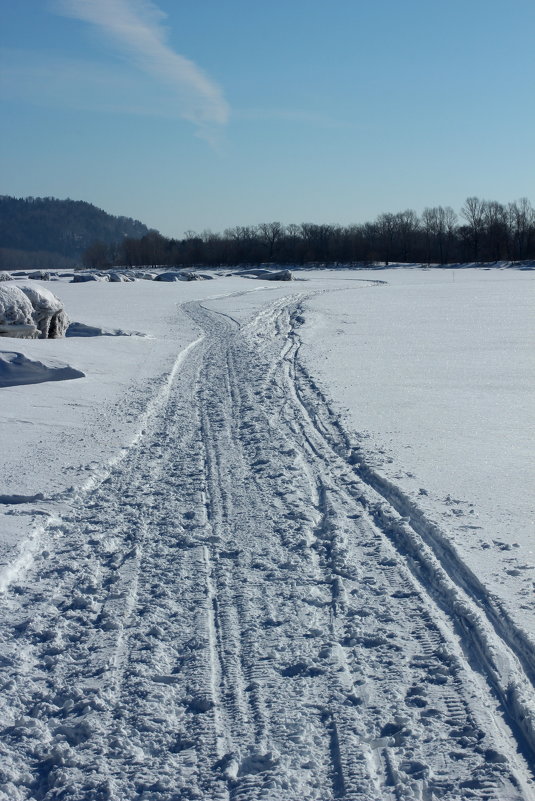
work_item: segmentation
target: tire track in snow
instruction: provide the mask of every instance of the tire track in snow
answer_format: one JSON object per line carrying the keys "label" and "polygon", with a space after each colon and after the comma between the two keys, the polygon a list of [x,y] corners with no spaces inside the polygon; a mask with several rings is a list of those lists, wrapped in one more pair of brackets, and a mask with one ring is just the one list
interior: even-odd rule
{"label": "tire track in snow", "polygon": [[477,670],[482,669],[490,685],[500,699],[522,749],[530,762],[535,752],[535,706],[533,702],[533,672],[535,668],[531,644],[507,617],[501,618],[495,601],[465,565],[446,538],[433,524],[428,524],[414,503],[403,496],[399,489],[377,475],[349,445],[349,438],[336,415],[330,410],[325,398],[296,356],[300,345],[296,330],[301,318],[301,310],[296,309],[289,337],[296,343],[291,359],[292,385],[296,387],[298,400],[313,429],[331,452],[332,456],[343,464],[343,470],[349,465],[360,479],[355,494],[371,514],[374,521],[408,562],[430,596],[451,616],[453,627],[460,636],[469,660]]}
{"label": "tire track in snow", "polygon": [[430,593],[430,581],[413,567],[375,507],[386,503],[355,473],[340,425],[297,361],[299,312],[294,294],[271,304],[241,330],[233,320],[192,303],[188,311],[206,335],[177,372],[159,412],[151,417],[142,437],[101,484],[73,502],[72,511],[50,535],[47,550],[7,596],[5,622],[0,628],[0,676],[3,680],[0,791],[11,801],[189,801],[255,801],[298,801],[426,799],[528,800],[531,783],[496,699],[472,669],[463,648],[463,635]]}

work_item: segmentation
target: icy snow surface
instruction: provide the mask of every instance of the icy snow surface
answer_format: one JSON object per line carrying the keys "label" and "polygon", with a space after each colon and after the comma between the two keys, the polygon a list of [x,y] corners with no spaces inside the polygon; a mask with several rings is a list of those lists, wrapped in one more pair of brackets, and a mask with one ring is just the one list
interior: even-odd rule
{"label": "icy snow surface", "polygon": [[532,799],[535,739],[533,618],[529,497],[532,443],[532,274],[518,271],[298,272],[296,282],[265,284],[235,277],[195,282],[55,282],[54,291],[86,335],[59,340],[1,340],[6,352],[18,351],[31,361],[59,359],[85,374],[85,378],[0,388],[1,481],[0,798],[12,801],[177,801],[181,800],[362,801],[421,799],[508,801]]}

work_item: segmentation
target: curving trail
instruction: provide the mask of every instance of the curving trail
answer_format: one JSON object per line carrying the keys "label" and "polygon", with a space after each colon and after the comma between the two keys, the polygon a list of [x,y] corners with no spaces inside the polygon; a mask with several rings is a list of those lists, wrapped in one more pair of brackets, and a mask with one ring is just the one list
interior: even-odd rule
{"label": "curving trail", "polygon": [[297,355],[305,294],[274,301],[245,326],[196,302],[184,308],[204,334],[177,371],[165,406],[151,417],[144,434],[99,486],[83,494],[47,533],[46,550],[3,598],[0,634],[0,797],[14,801],[189,801],[327,801],[432,800],[530,801],[535,791],[528,765],[535,751],[532,707],[533,654],[509,630],[487,597],[412,508],[408,513],[402,496],[367,469]]}

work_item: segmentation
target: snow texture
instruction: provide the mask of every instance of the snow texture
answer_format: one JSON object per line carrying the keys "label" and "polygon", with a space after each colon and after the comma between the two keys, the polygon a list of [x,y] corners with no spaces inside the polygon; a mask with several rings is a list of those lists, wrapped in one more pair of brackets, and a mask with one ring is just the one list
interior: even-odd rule
{"label": "snow texture", "polygon": [[[530,801],[534,796],[535,714],[534,701],[535,665],[533,641],[492,585],[482,582],[452,538],[445,517],[432,518],[423,504],[433,496],[414,496],[373,458],[373,448],[354,430],[355,419],[338,413],[344,360],[332,352],[330,368],[318,366],[333,344],[322,328],[326,317],[349,324],[386,305],[387,279],[326,273],[280,287],[234,277],[173,285],[124,283],[57,288],[76,314],[96,327],[142,327],[151,337],[68,338],[57,343],[25,343],[28,354],[40,344],[88,364],[86,382],[63,382],[36,389],[34,407],[24,405],[25,387],[8,387],[3,413],[18,437],[29,419],[38,425],[40,404],[47,398],[58,418],[39,459],[38,486],[24,485],[10,448],[0,500],[5,509],[6,549],[29,527],[25,546],[7,550],[0,597],[0,797],[14,801],[336,801]],[[58,434],[64,461],[71,447],[93,458],[69,490],[47,460],[46,447],[58,447]],[[105,459],[116,429],[121,428],[124,446],[113,458]],[[102,405],[102,384],[116,392],[114,407]],[[89,400],[100,416],[92,418],[81,402]],[[393,451],[402,469],[404,451]]]}

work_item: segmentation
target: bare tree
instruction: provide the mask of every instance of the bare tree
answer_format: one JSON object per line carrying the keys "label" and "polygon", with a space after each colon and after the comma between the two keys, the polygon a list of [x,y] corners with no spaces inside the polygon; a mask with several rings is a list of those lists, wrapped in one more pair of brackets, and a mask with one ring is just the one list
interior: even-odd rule
{"label": "bare tree", "polygon": [[395,215],[394,221],[396,237],[399,241],[401,261],[408,262],[411,254],[414,250],[414,239],[419,227],[419,221],[416,212],[411,209],[409,209]]}
{"label": "bare tree", "polygon": [[428,266],[432,260],[433,250],[438,224],[438,211],[436,207],[426,207],[422,214],[421,220],[423,229],[425,233],[426,244],[427,262]]}
{"label": "bare tree", "polygon": [[530,238],[535,235],[535,211],[527,198],[524,197],[516,201],[509,203],[507,211],[510,234],[512,242],[512,257],[519,260],[525,258],[528,252]]}
{"label": "bare tree", "polygon": [[501,258],[506,257],[508,250],[508,244],[509,232],[506,207],[496,201],[486,201],[484,209],[485,236],[487,241],[488,253],[491,259],[497,261]]}
{"label": "bare tree", "polygon": [[464,205],[461,209],[461,214],[468,223],[468,229],[472,247],[474,261],[478,261],[480,256],[480,246],[482,234],[484,229],[485,209],[485,202],[474,196],[467,198]]}
{"label": "bare tree", "polygon": [[109,267],[113,262],[111,246],[101,241],[97,240],[87,247],[82,256],[82,261],[85,266],[94,269],[103,269]]}
{"label": "bare tree", "polygon": [[383,259],[387,267],[392,258],[395,234],[397,226],[396,215],[389,213],[384,213],[377,216],[376,223],[380,239],[380,246],[382,251]]}
{"label": "bare tree", "polygon": [[284,234],[284,226],[279,222],[272,222],[270,223],[262,223],[258,225],[258,231],[262,240],[266,243],[268,250],[268,260],[271,261],[273,260],[275,246],[282,238]]}

